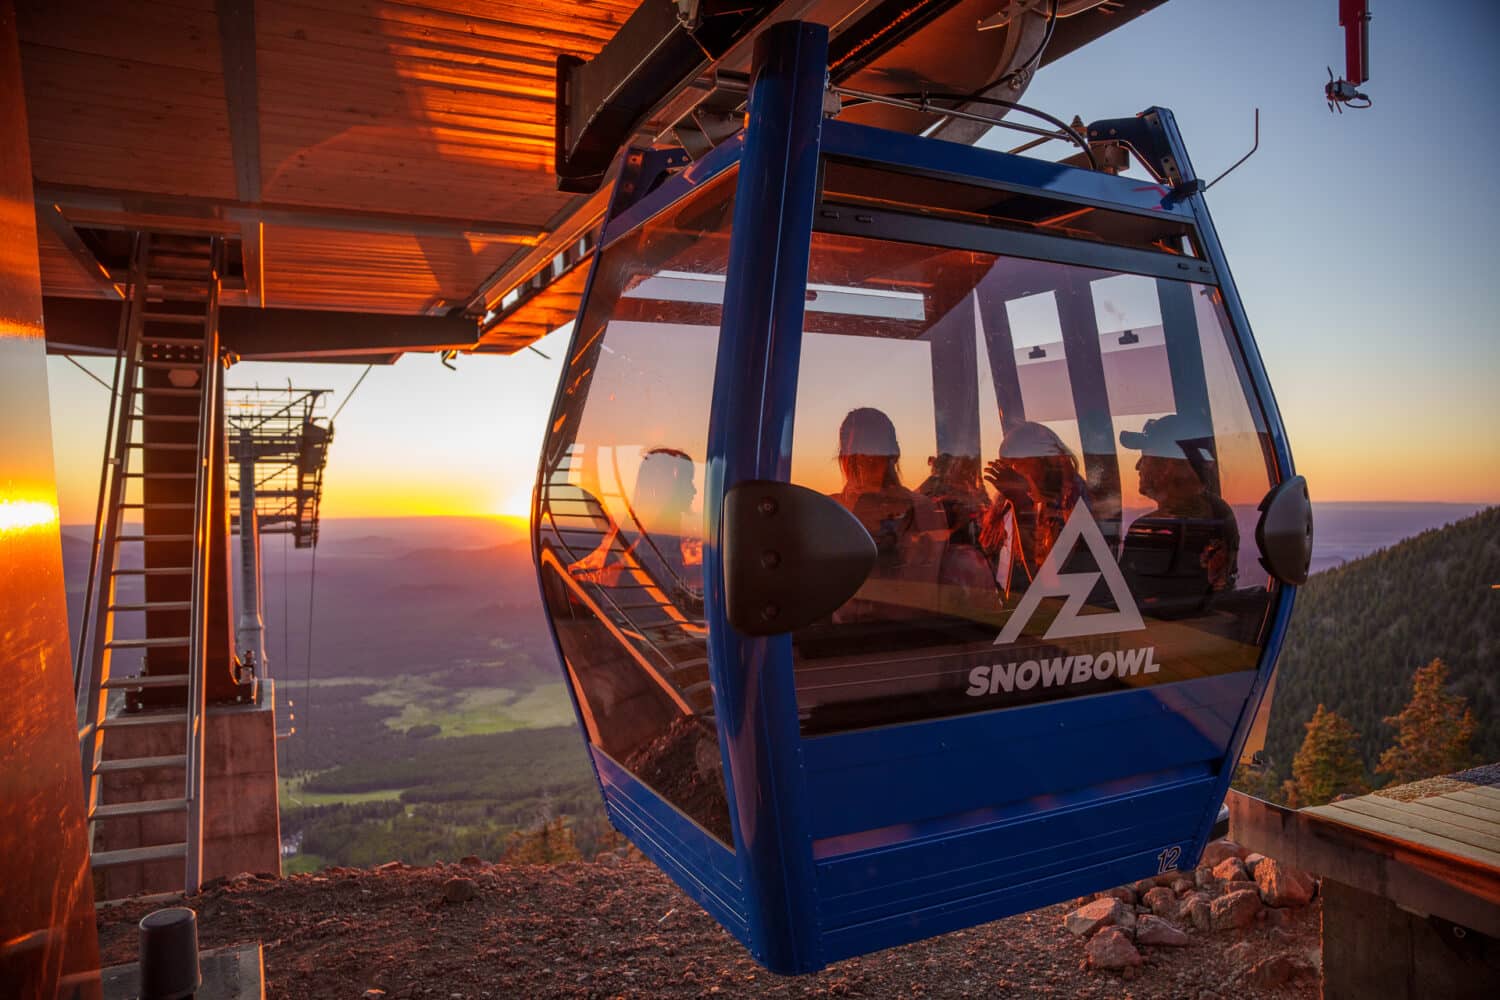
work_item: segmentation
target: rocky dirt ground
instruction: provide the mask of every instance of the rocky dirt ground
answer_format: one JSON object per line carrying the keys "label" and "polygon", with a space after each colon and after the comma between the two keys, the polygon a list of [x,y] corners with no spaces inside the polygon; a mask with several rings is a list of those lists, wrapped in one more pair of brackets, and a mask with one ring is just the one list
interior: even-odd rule
{"label": "rocky dirt ground", "polygon": [[[279,879],[246,875],[219,882],[187,901],[198,913],[202,948],[262,940],[269,998],[432,998],[438,1000],[525,998],[874,997],[981,998],[1001,997],[1118,998],[1314,998],[1319,994],[1319,900],[1293,902],[1316,892],[1312,880],[1249,856],[1261,879],[1252,879],[1241,850],[1222,840],[1211,845],[1199,870],[1172,875],[834,965],[817,975],[788,979],[767,972],[652,865],[637,858],[608,856],[601,862],[550,867],[490,865],[477,860],[417,869],[394,863],[372,870],[340,869]],[[100,935],[107,965],[135,958],[138,919],[155,906],[140,902],[100,911]]]}

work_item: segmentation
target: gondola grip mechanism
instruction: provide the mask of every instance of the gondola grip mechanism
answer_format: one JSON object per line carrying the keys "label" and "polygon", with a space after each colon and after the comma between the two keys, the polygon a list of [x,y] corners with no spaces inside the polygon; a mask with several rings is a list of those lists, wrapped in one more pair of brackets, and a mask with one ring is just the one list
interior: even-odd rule
{"label": "gondola grip mechanism", "polygon": [[877,552],[873,539],[855,516],[831,498],[796,484],[765,480],[747,480],[736,485],[725,494],[722,544],[727,618],[736,629],[748,635],[764,636],[788,632],[820,620],[844,604],[863,584],[875,564]]}

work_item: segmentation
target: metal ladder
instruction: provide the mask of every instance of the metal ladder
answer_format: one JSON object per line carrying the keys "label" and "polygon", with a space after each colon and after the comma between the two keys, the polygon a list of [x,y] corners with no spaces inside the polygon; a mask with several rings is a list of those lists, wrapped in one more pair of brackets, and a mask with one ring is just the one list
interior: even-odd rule
{"label": "metal ladder", "polygon": [[[213,470],[222,457],[216,428],[220,394],[218,300],[224,248],[218,237],[142,234],[137,237],[129,298],[124,309],[90,574],[75,664],[80,750],[94,871],[178,860],[183,864],[182,892],[197,892],[202,875],[208,557],[211,519],[222,498],[212,496]],[[93,852],[101,823],[136,822],[138,840],[160,840],[160,821],[144,818],[180,814],[181,836],[165,843]],[[105,754],[110,733],[143,728],[180,730],[181,743],[167,735],[173,753]],[[109,781],[156,783],[176,769],[183,771],[182,797],[105,802]]]}

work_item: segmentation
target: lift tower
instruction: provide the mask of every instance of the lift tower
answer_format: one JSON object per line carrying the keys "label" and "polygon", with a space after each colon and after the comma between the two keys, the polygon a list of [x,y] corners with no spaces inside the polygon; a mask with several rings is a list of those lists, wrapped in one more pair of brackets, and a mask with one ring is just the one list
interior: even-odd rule
{"label": "lift tower", "polygon": [[243,664],[253,664],[260,677],[267,676],[263,628],[259,539],[266,534],[290,535],[296,549],[315,547],[317,542],[322,478],[332,434],[331,422],[316,415],[330,389],[265,389],[257,387],[227,389],[226,409],[233,527],[238,528],[240,541],[239,602],[236,643]]}

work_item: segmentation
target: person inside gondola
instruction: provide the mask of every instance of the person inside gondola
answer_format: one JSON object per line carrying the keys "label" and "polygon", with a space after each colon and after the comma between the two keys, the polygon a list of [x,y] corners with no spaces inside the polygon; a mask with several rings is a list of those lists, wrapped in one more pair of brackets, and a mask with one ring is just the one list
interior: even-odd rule
{"label": "person inside gondola", "polygon": [[1088,501],[1088,492],[1076,457],[1055,433],[1044,424],[1027,421],[1013,426],[1002,441],[999,457],[988,465],[984,477],[998,495],[987,511],[981,533],[981,546],[996,564],[996,578],[1005,594],[1036,576],[1076,504]]}
{"label": "person inside gondola", "polygon": [[980,477],[980,460],[978,455],[944,453],[928,458],[931,474],[917,489],[918,493],[932,499],[941,510],[946,522],[947,533],[940,570],[941,611],[966,617],[996,611],[996,588],[991,567],[980,545],[981,529],[988,502]]}
{"label": "person inside gondola", "polygon": [[894,425],[885,413],[869,406],[850,410],[838,428],[838,461],[845,485],[831,497],[854,514],[874,540],[877,548],[877,562],[859,595],[834,614],[836,622],[912,617],[934,607],[948,531],[947,520],[939,503],[902,485],[899,466],[900,450]]}
{"label": "person inside gondola", "polygon": [[1212,433],[1203,433],[1179,413],[1147,420],[1141,431],[1120,433],[1121,444],[1142,454],[1135,467],[1139,476],[1139,492],[1157,504],[1155,509],[1135,521],[1127,531],[1121,555],[1121,568],[1143,611],[1163,618],[1194,614],[1208,606],[1215,596],[1235,588],[1240,533],[1233,509],[1210,487],[1216,477]]}
{"label": "person inside gondola", "polygon": [[674,604],[685,610],[701,609],[701,538],[687,519],[697,492],[694,482],[695,466],[690,456],[677,449],[658,447],[647,451],[643,456],[623,527],[600,508],[600,515],[608,520],[608,528],[595,550],[569,566],[569,572],[578,580],[608,587],[629,583],[654,585]]}

